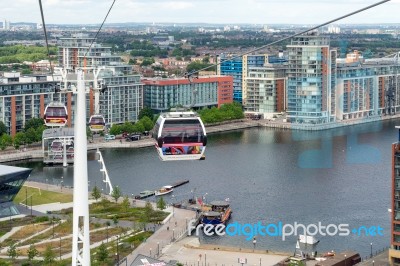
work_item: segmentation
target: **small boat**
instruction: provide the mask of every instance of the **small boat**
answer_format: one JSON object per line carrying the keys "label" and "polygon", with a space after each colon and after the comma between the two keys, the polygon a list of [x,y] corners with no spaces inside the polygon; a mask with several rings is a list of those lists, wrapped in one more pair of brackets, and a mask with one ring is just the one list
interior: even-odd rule
{"label": "small boat", "polygon": [[315,238],[316,237],[304,235],[299,235],[299,242],[304,244],[308,244],[312,245],[320,243],[318,242],[320,241]]}
{"label": "small boat", "polygon": [[153,191],[145,190],[147,191],[143,191],[138,194],[140,195],[135,196],[135,199],[141,199],[149,197],[154,195],[156,193]]}
{"label": "small boat", "polygon": [[173,192],[173,187],[169,185],[168,186],[164,186],[158,190],[156,191],[155,192],[155,196],[159,196],[167,194]]}
{"label": "small boat", "polygon": [[211,210],[203,213],[201,222],[205,225],[209,224],[214,225],[222,224],[226,224],[229,219],[230,219],[232,211],[231,210],[229,202],[225,201],[215,201],[211,202]]}

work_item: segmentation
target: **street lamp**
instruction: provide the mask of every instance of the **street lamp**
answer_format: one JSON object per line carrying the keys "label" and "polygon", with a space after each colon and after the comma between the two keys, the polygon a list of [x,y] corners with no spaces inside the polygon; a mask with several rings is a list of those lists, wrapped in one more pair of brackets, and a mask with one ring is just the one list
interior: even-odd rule
{"label": "street lamp", "polygon": [[372,261],[373,265],[374,266],[374,260]]}
{"label": "street lamp", "polygon": [[172,212],[174,218],[174,203],[175,195],[172,195]]}
{"label": "street lamp", "polygon": [[158,249],[157,256],[159,256],[160,255],[159,242],[157,242],[157,251]]}
{"label": "street lamp", "polygon": [[152,255],[152,248],[149,248],[150,258]]}
{"label": "street lamp", "polygon": [[372,258],[373,255],[372,250],[372,241],[370,244],[370,257]]}
{"label": "street lamp", "polygon": [[345,259],[345,266],[346,266],[346,261],[347,255],[346,254],[344,255]]}
{"label": "street lamp", "polygon": [[117,254],[116,258],[117,256],[117,262],[119,266],[119,246],[118,248],[119,244],[119,237],[117,234],[117,251],[116,256]]}
{"label": "street lamp", "polygon": [[174,230],[173,228],[173,234],[172,241],[174,241],[175,240],[174,235],[175,228]]}

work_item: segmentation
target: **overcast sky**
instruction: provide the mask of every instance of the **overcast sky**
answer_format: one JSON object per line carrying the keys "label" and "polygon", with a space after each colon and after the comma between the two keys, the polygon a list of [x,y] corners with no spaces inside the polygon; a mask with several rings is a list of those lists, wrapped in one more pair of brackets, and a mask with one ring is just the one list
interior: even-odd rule
{"label": "overcast sky", "polygon": [[[318,24],[346,14],[379,1],[380,0],[172,0],[117,0],[108,18],[107,23],[124,22],[170,22],[183,23],[187,22],[235,24],[241,23],[266,24],[282,23],[287,24]],[[101,23],[113,0],[42,0],[46,24],[82,24]],[[0,0],[0,21],[6,19],[12,22],[41,22],[38,0]],[[393,0],[387,3],[344,20],[339,23],[399,23],[400,0]]]}

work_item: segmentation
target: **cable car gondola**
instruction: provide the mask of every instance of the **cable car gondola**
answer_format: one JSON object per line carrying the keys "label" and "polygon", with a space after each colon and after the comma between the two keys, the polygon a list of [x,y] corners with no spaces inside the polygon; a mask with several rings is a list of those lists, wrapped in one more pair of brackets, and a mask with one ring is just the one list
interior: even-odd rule
{"label": "cable car gondola", "polygon": [[105,127],[105,120],[103,116],[98,114],[96,115],[92,115],[89,120],[89,128],[91,131],[92,132],[99,132],[104,131]]}
{"label": "cable car gondola", "polygon": [[204,155],[207,140],[205,128],[203,122],[197,114],[193,112],[171,112],[169,113],[161,114],[157,121],[153,131],[153,136],[156,140],[156,148],[160,157],[164,161],[195,160],[200,160]]}
{"label": "cable car gondola", "polygon": [[66,125],[68,119],[68,115],[66,106],[61,103],[57,102],[53,102],[46,106],[44,113],[44,122],[46,126],[53,127],[62,127]]}

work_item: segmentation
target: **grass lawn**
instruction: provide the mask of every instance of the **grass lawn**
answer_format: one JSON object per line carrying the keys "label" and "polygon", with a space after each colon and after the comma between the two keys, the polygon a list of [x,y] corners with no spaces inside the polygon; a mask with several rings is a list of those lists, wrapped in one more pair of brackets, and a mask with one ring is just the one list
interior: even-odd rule
{"label": "grass lawn", "polygon": [[72,202],[73,198],[73,195],[50,191],[45,190],[31,187],[23,186],[20,190],[18,194],[16,196],[13,202],[17,204],[21,203],[26,204],[26,195],[28,196],[28,200],[27,205],[31,205],[31,197],[32,199],[32,205],[39,205],[43,204],[59,202],[63,203]]}

